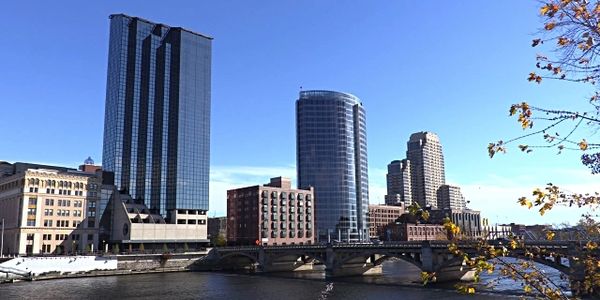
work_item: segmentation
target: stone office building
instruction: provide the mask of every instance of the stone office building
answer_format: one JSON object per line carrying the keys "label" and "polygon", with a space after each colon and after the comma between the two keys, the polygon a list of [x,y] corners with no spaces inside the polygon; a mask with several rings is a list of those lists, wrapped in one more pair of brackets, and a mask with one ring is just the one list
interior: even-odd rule
{"label": "stone office building", "polygon": [[246,187],[227,191],[227,241],[229,245],[254,245],[258,244],[267,245],[301,245],[314,243],[314,191],[312,187],[305,189],[291,189],[291,179],[281,177],[271,178],[269,184]]}
{"label": "stone office building", "polygon": [[99,185],[100,179],[96,174],[84,172],[69,168],[23,163],[14,163],[0,162],[3,171],[0,177],[0,217],[4,222],[4,240],[2,254],[24,255],[41,254],[61,254],[96,250],[98,246],[97,213],[97,205],[99,197]]}
{"label": "stone office building", "polygon": [[432,223],[443,224],[445,218],[448,218],[461,229],[461,238],[476,239],[482,237],[482,231],[481,216],[479,211],[467,209],[458,210],[456,209],[447,209],[430,210],[430,217],[429,221]]}
{"label": "stone office building", "polygon": [[368,224],[369,222],[369,235],[371,239],[375,238],[386,241],[391,239],[391,231],[390,226],[394,224],[398,219],[401,215],[405,213],[405,208],[402,206],[403,202],[401,202],[394,206],[390,205],[369,205]]}

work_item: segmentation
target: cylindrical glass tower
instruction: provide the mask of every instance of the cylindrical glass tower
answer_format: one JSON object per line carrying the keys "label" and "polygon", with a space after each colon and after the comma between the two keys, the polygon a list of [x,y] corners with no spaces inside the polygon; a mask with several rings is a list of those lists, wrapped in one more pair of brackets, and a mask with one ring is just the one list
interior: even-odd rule
{"label": "cylindrical glass tower", "polygon": [[365,111],[359,99],[351,94],[329,91],[302,91],[296,103],[297,147],[297,167],[299,188],[305,188],[311,186],[315,188],[315,226],[319,241],[338,240],[347,241],[368,240],[367,214],[368,210],[368,176]]}

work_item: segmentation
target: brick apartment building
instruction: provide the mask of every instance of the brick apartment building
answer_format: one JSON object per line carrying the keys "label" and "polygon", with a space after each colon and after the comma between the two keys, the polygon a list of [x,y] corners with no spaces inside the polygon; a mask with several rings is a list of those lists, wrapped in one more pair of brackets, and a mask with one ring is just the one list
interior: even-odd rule
{"label": "brick apartment building", "polygon": [[281,177],[274,177],[269,184],[246,187],[227,191],[227,242],[231,245],[253,245],[257,244],[268,245],[298,245],[314,243],[314,189],[291,189],[291,179]]}

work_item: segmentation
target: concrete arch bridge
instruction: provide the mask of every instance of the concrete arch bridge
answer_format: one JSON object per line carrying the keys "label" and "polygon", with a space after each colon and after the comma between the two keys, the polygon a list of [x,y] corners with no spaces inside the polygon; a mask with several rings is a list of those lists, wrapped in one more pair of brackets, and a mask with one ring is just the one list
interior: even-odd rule
{"label": "concrete arch bridge", "polygon": [[[371,275],[381,274],[383,262],[394,257],[412,264],[424,272],[435,272],[437,282],[464,280],[471,280],[474,273],[472,269],[465,268],[462,264],[462,258],[454,256],[448,249],[449,242],[439,241],[413,241],[378,244],[358,244],[262,246],[228,247],[213,248],[205,258],[197,262],[196,268],[200,270],[234,270],[245,269],[257,272],[303,271],[314,270],[319,266],[324,269],[327,277]],[[512,251],[510,256],[517,258],[525,258],[554,268],[568,275],[573,282],[583,279],[583,273],[577,262],[567,258],[571,257],[574,252],[583,248],[579,244],[572,242],[559,242],[538,241],[527,244],[526,248]],[[530,258],[525,257],[525,250],[531,250],[535,253],[545,250],[559,255],[551,258],[541,255]],[[459,244],[462,250],[472,254],[478,253],[474,244]],[[490,243],[501,247],[501,242],[495,241]]]}

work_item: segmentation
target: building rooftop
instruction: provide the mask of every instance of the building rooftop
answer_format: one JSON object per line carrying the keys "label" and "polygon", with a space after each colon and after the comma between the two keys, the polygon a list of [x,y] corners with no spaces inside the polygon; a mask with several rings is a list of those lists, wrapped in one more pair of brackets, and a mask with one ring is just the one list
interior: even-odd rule
{"label": "building rooftop", "polygon": [[168,28],[178,29],[204,38],[212,40],[213,38],[207,35],[199,33],[180,27],[176,27],[150,21],[146,19],[138,17],[130,16],[123,13],[120,13],[116,14],[112,14],[109,16],[109,20],[116,16],[119,16],[127,18],[132,19],[138,20],[149,24],[162,26]]}
{"label": "building rooftop", "polygon": [[317,98],[339,98],[348,99],[353,101],[358,104],[362,104],[359,98],[353,94],[342,92],[333,91],[325,90],[309,90],[305,91],[300,91],[299,98],[300,100],[304,99]]}

